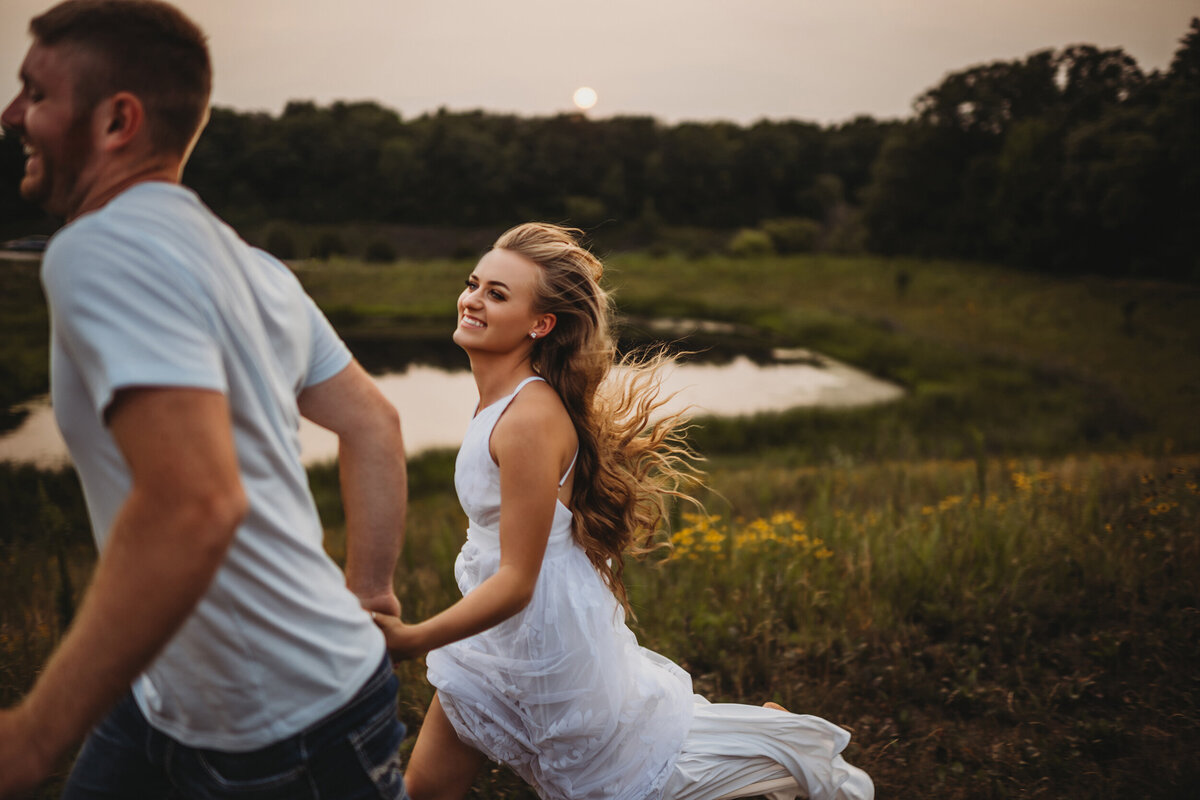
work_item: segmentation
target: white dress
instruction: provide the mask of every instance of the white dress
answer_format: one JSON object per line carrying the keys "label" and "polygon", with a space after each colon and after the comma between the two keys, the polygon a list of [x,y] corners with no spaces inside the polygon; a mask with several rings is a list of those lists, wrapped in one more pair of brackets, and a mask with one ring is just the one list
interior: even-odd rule
{"label": "white dress", "polygon": [[[494,760],[508,764],[546,800],[713,800],[752,783],[791,774],[799,787],[776,797],[872,798],[874,788],[865,773],[845,763],[839,754],[849,741],[849,733],[823,719],[741,704],[710,704],[692,692],[690,676],[670,660],[639,646],[615,597],[571,535],[571,511],[558,502],[539,578],[530,604],[517,615],[481,633],[428,653],[428,675],[459,738]],[[476,412],[456,460],[455,487],[469,522],[466,540],[455,563],[455,577],[464,596],[495,572],[499,563],[500,475],[488,449],[492,429],[508,406],[530,377],[506,397]]]}

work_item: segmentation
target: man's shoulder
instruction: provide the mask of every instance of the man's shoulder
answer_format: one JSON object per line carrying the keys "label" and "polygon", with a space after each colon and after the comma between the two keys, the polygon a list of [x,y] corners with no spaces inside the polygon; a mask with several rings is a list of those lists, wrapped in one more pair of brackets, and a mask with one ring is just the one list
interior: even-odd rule
{"label": "man's shoulder", "polygon": [[193,295],[212,259],[194,257],[212,247],[212,231],[219,220],[194,216],[197,205],[202,213],[208,211],[188,190],[171,184],[147,182],[130,187],[103,206],[70,222],[52,237],[43,257],[42,278],[48,292],[59,297],[90,294],[102,286],[122,286],[124,292],[135,293],[155,287],[152,292],[160,293],[168,287]]}
{"label": "man's shoulder", "polygon": [[184,187],[163,182],[142,182],[125,189],[102,206],[69,222],[51,238],[47,251],[66,249],[64,245],[85,240],[126,237],[138,241],[151,242],[158,236],[183,233],[185,228],[180,224],[188,214],[212,215],[191,191]]}
{"label": "man's shoulder", "polygon": [[159,181],[147,181],[127,188],[103,206],[67,224],[51,240],[45,257],[52,259],[59,255],[95,263],[115,254],[121,261],[129,263],[145,262],[162,268],[174,262],[186,269],[197,254],[203,255],[202,261],[210,263],[209,253],[217,253],[249,260],[253,249],[240,238],[237,233],[211,211],[192,190],[181,185]]}

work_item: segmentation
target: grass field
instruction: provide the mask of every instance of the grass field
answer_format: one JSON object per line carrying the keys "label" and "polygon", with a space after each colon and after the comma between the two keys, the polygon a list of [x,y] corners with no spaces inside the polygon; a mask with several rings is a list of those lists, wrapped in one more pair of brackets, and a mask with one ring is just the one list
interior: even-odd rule
{"label": "grass field", "polygon": [[[1191,797],[1200,777],[1193,755],[1200,744],[1200,431],[1195,420],[1200,382],[1200,291],[1196,287],[1041,277],[978,265],[813,257],[752,260],[657,258],[623,254],[612,259],[610,277],[632,343],[646,336],[638,320],[666,316],[731,322],[740,348],[807,347],[845,360],[905,385],[906,399],[885,407],[845,411],[794,411],[734,421],[703,420],[694,441],[707,458],[706,518],[676,513],[672,549],[628,572],[640,639],[687,667],[710,700],[767,701],[833,720],[854,732],[847,758],[871,772],[881,798]],[[0,702],[16,701],[65,626],[93,560],[74,477],[9,467],[0,482],[4,524],[0,555]],[[387,267],[338,261],[296,265],[302,279],[357,351],[393,363],[434,351],[455,358],[442,344],[468,262],[403,263]],[[424,617],[455,599],[450,567],[466,524],[450,489],[452,453],[429,453],[412,463],[410,535],[396,581],[409,618]],[[309,470],[335,558],[345,550],[334,466]],[[420,662],[401,665],[400,715],[413,732],[431,695]],[[477,783],[477,798],[533,797],[507,770],[493,769]],[[725,340],[692,339],[687,346],[726,347]],[[15,322],[31,329],[36,307]]]}

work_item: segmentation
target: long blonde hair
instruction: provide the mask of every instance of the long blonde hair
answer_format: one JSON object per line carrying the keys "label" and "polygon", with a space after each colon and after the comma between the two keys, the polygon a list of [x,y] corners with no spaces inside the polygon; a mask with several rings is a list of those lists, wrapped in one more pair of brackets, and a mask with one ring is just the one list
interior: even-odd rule
{"label": "long blonde hair", "polygon": [[612,300],[599,283],[604,267],[598,258],[579,243],[580,230],[544,223],[526,223],[504,232],[492,247],[518,253],[539,267],[534,312],[556,314],[555,328],[533,345],[532,368],[557,391],[572,421],[580,443],[573,479],[573,535],[620,602],[630,611],[622,576],[625,554],[639,556],[655,548],[655,534],[667,517],[667,497],[683,497],[679,487],[696,479],[695,455],[683,442],[687,423],[680,413],[651,417],[670,399],[661,392],[661,370],[675,360],[661,348],[629,355],[617,361],[612,329]]}

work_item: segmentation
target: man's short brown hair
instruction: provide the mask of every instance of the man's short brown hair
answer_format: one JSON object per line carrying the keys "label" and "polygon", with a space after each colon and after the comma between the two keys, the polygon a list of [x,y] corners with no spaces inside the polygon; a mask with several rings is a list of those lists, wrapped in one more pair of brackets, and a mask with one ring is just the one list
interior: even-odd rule
{"label": "man's short brown hair", "polygon": [[87,55],[90,67],[77,77],[76,99],[85,110],[121,90],[138,96],[145,108],[151,136],[157,150],[184,154],[205,119],[211,88],[211,65],[204,32],[174,6],[155,0],[67,0],[31,20],[30,31],[38,43],[45,46],[76,45]]}

